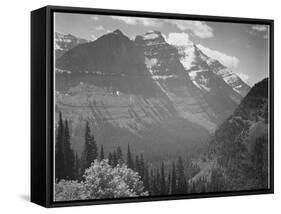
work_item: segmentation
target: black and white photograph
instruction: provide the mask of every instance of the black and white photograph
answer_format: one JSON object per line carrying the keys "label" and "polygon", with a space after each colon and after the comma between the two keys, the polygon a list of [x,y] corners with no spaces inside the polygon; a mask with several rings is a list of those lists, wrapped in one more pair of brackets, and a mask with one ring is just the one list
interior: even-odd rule
{"label": "black and white photograph", "polygon": [[77,13],[55,12],[53,22],[53,63],[54,107],[53,179],[53,202],[60,202],[131,198],[149,198],[167,196],[182,196],[230,192],[267,190],[271,188],[270,164],[270,25],[215,21],[173,19]]}

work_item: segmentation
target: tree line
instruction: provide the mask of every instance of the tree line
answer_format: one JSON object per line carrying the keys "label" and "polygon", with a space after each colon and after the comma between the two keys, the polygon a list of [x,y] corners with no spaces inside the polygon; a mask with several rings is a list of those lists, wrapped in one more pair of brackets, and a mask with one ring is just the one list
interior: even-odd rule
{"label": "tree line", "polygon": [[[98,158],[98,147],[93,134],[92,133],[88,122],[86,122],[84,138],[84,150],[80,159],[78,155],[71,147],[70,137],[70,133],[68,123],[69,123],[67,119],[63,120],[61,111],[59,117],[58,125],[56,129],[55,160],[55,176],[57,181],[62,179],[77,180],[81,180],[85,170],[90,166],[92,162]],[[103,147],[101,147],[101,152],[100,156],[102,159],[104,158]]]}
{"label": "tree line", "polygon": [[190,159],[184,161],[180,155],[177,160],[169,164],[162,162],[160,167],[153,166],[144,158],[143,154],[137,155],[139,154],[134,155],[131,151],[130,145],[128,144],[126,154],[124,154],[120,146],[110,152],[106,155],[102,144],[98,149],[97,143],[91,129],[88,121],[85,122],[84,147],[81,157],[78,156],[71,147],[70,138],[69,123],[67,119],[63,120],[61,112],[60,111],[58,124],[56,128],[55,162],[55,173],[56,181],[58,182],[63,179],[66,180],[83,180],[83,175],[86,169],[89,168],[94,160],[103,161],[101,160],[108,159],[108,164],[114,167],[125,164],[131,169],[138,173],[145,189],[150,195],[172,195],[201,192],[214,191],[218,191],[222,183],[222,174],[214,170],[211,177],[210,182],[203,178],[190,182],[189,179],[199,172],[199,167],[193,163]]}

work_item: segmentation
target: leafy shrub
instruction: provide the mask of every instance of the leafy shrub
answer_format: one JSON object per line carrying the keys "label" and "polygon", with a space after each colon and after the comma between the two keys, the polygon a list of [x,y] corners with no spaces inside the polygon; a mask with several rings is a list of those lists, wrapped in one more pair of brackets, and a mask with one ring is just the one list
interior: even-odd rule
{"label": "leafy shrub", "polygon": [[93,199],[117,198],[126,197],[146,196],[148,193],[144,191],[144,187],[142,182],[138,173],[129,168],[124,164],[113,167],[108,164],[108,160],[104,160],[100,161],[95,160],[88,169],[86,169],[83,176],[84,180],[80,182],[74,181],[70,181],[62,180],[56,184],[56,196],[55,194],[56,201],[78,200]]}
{"label": "leafy shrub", "polygon": [[83,183],[78,183],[80,182],[69,180],[71,181],[65,180],[60,180],[60,182],[55,184],[55,200],[58,201],[64,201],[77,200],[81,200],[85,198],[84,196],[83,198]]}

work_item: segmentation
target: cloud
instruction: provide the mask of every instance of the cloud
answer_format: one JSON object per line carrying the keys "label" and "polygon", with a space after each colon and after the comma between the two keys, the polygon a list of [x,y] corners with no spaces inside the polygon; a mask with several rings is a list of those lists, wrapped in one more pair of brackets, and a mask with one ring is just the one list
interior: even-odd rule
{"label": "cloud", "polygon": [[115,16],[111,16],[112,19],[118,20],[130,25],[135,25],[139,24],[145,26],[159,27],[165,23],[168,23],[176,26],[179,30],[184,31],[190,31],[196,36],[200,38],[208,38],[213,37],[213,29],[208,25],[205,22],[199,21],[178,20],[164,19],[143,18],[135,17]]}
{"label": "cloud", "polygon": [[204,46],[200,44],[196,46],[203,52],[203,53],[212,58],[217,60],[227,67],[232,68],[232,69],[237,67],[239,63],[239,59],[238,58],[234,56],[230,56],[226,54],[216,50],[213,50]]}
{"label": "cloud", "polygon": [[200,21],[196,21],[178,20],[168,20],[166,21],[175,25],[181,30],[189,30],[195,35],[200,38],[208,38],[213,37],[213,29],[204,22]]}
{"label": "cloud", "polygon": [[267,31],[267,26],[265,25],[253,25],[251,28],[252,30],[262,32]]}
{"label": "cloud", "polygon": [[94,41],[98,38],[96,36],[92,34],[93,35],[90,35],[92,39],[92,41]]}
{"label": "cloud", "polygon": [[97,26],[95,29],[101,31],[106,29],[102,26]]}
{"label": "cloud", "polygon": [[247,74],[243,73],[238,73],[238,75],[244,82],[248,82],[246,81],[250,78],[249,77]]}
{"label": "cloud", "polygon": [[261,37],[265,39],[268,39],[268,26],[264,25],[252,25],[250,30],[248,30],[248,33],[252,35]]}
{"label": "cloud", "polygon": [[112,19],[118,20],[127,23],[125,24],[133,25],[140,24],[146,26],[156,26],[158,25],[158,21],[154,19],[148,18],[129,17],[121,16],[111,16]]}
{"label": "cloud", "polygon": [[189,36],[188,34],[183,32],[184,33],[171,33],[166,37],[165,38],[168,43],[172,45],[179,46],[181,46],[186,45],[191,43],[190,39],[189,41]]}

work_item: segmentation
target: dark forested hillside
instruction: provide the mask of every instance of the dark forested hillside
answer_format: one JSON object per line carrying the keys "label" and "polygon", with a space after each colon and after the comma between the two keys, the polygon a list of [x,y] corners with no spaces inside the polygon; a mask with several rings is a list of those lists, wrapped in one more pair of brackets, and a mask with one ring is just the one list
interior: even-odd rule
{"label": "dark forested hillside", "polygon": [[268,187],[268,163],[269,165],[268,152],[269,147],[268,142],[268,135],[269,131],[268,120],[268,79],[264,79],[253,87],[234,112],[220,127],[215,133],[210,145],[209,158],[216,161],[215,168],[219,169],[223,172],[223,176],[227,184],[226,190],[255,189],[264,189]]}

